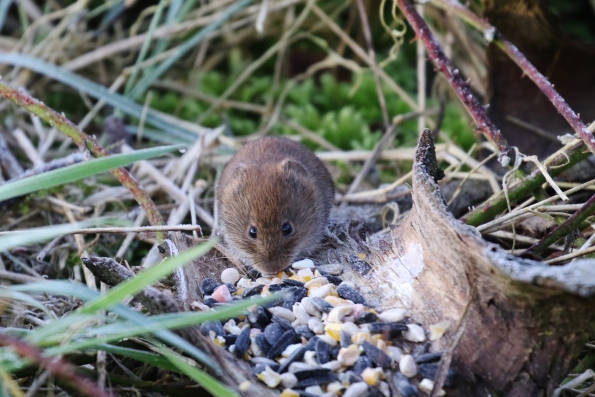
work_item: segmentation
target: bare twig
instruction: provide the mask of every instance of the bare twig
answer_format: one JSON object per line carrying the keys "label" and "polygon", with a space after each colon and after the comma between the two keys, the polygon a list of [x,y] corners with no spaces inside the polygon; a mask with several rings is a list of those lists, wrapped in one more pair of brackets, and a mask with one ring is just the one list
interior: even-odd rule
{"label": "bare twig", "polygon": [[[152,226],[130,227],[113,227],[91,228],[73,229],[66,234],[86,234],[109,233],[127,233],[158,232],[181,231],[191,231],[200,230],[200,226],[196,225],[174,225],[170,226]],[[6,231],[4,232],[0,232],[0,236],[3,235],[17,234],[24,233],[23,231]]]}
{"label": "bare twig", "polygon": [[509,41],[486,20],[478,16],[456,0],[433,0],[432,4],[445,10],[459,17],[472,26],[482,31],[487,41],[492,43],[492,41],[520,67],[524,74],[528,76],[540,89],[583,141],[591,153],[595,153],[595,138],[592,133],[565,101],[563,97],[558,93],[544,75],[539,72],[535,67],[515,45]]}
{"label": "bare twig", "polygon": [[585,202],[581,209],[577,211],[556,228],[545,235],[541,240],[534,244],[525,251],[524,254],[531,254],[539,255],[552,244],[567,235],[572,231],[580,227],[581,223],[583,222],[591,215],[595,212],[595,195],[594,195],[586,202]]}
{"label": "bare twig", "polygon": [[499,161],[503,166],[507,166],[510,161],[510,149],[505,139],[497,128],[488,117],[483,107],[475,97],[469,88],[469,84],[464,81],[461,76],[459,70],[455,68],[438,43],[435,37],[425,22],[416,10],[412,0],[398,0],[398,4],[403,13],[415,31],[417,38],[423,41],[428,52],[429,57],[433,62],[438,70],[445,75],[449,83],[477,125],[477,129],[496,147],[499,153]]}
{"label": "bare twig", "polygon": [[[417,76],[417,90],[418,112],[424,112],[426,105],[426,73],[425,64],[426,66],[425,52],[423,42],[418,40],[416,44]],[[418,134],[420,137],[426,127],[426,119],[424,115],[421,115],[418,120]],[[418,4],[416,7],[419,13],[423,16],[423,4]],[[433,140],[437,141],[437,136],[435,136]],[[436,135],[440,130],[436,129]]]}
{"label": "bare twig", "polygon": [[[590,153],[584,151],[584,144],[580,139],[576,139],[549,157],[542,163],[550,177],[554,177],[560,174],[575,164],[588,157]],[[488,201],[464,216],[462,220],[470,225],[477,226],[492,220],[507,208],[507,201],[505,195],[502,194]],[[508,199],[511,204],[525,197],[537,189],[539,189],[546,179],[541,170],[536,169],[508,189]],[[589,129],[595,129],[595,122],[589,126]]]}
{"label": "bare twig", "polygon": [[544,261],[550,265],[559,264],[567,261],[568,260],[577,258],[586,255],[591,254],[595,252],[595,247],[591,247],[583,250],[578,250],[568,254],[559,256],[549,260]]}
{"label": "bare twig", "polygon": [[22,274],[4,270],[0,270],[0,279],[2,280],[9,281],[22,284],[39,282],[44,279],[41,277],[37,277],[29,276]]}
{"label": "bare twig", "polygon": [[[0,81],[0,95],[18,105],[23,107],[41,118],[52,126],[57,128],[73,140],[80,150],[88,149],[95,157],[104,157],[110,154],[98,144],[94,138],[87,135],[71,122],[63,115],[56,112],[48,107],[44,104],[21,91],[13,88]],[[120,183],[130,191],[133,196],[146,212],[149,220],[151,224],[156,225],[163,224],[163,220],[157,208],[152,200],[132,175],[125,168],[121,167],[110,171],[120,182]]]}

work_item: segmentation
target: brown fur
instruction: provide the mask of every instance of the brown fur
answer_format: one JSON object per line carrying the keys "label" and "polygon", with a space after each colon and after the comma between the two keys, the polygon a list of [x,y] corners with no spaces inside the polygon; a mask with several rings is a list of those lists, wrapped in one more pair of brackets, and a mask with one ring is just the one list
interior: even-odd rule
{"label": "brown fur", "polygon": [[[334,187],[330,174],[320,160],[303,145],[282,137],[266,137],[246,144],[232,159],[224,170],[218,184],[216,194],[217,234],[231,253],[246,265],[250,265],[265,274],[276,273],[288,267],[298,256],[312,252],[321,240],[328,224],[329,214],[334,201]],[[282,235],[282,226],[286,221],[292,226],[293,232],[287,236]],[[249,230],[253,225],[257,230],[257,239],[249,238]]]}

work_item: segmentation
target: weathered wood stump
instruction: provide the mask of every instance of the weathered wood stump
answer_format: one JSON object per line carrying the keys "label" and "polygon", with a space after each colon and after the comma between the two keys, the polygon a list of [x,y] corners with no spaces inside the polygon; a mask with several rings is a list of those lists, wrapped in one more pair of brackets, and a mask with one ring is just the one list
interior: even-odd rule
{"label": "weathered wood stump", "polygon": [[507,253],[498,246],[483,240],[477,231],[455,219],[449,212],[435,180],[438,173],[431,133],[427,129],[418,144],[412,184],[413,208],[404,221],[386,234],[366,241],[356,224],[342,225],[337,235],[340,245],[321,254],[319,258],[346,264],[349,275],[342,278],[354,280],[369,300],[381,307],[400,306],[409,308],[412,320],[427,328],[431,325],[444,321],[450,322],[450,327],[443,337],[432,342],[430,351],[446,351],[443,361],[452,359],[452,365],[460,375],[455,386],[446,389],[449,395],[464,396],[549,396],[568,372],[571,364],[594,330],[595,260],[587,259],[556,267],[540,262],[521,259]]}

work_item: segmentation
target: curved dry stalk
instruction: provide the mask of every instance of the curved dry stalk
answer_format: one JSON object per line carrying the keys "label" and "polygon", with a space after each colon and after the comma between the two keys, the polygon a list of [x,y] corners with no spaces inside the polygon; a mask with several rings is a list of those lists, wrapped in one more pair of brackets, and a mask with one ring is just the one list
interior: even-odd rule
{"label": "curved dry stalk", "polygon": [[[80,150],[89,150],[94,157],[104,157],[110,154],[96,142],[95,137],[91,137],[86,134],[64,116],[54,111],[38,100],[28,95],[24,91],[10,87],[5,82],[0,82],[0,95],[14,103],[26,109],[62,132],[73,140]],[[128,189],[134,198],[145,211],[149,222],[153,225],[160,225],[164,223],[160,213],[151,198],[130,172],[123,167],[119,167],[110,171],[120,182],[122,185]]]}
{"label": "curved dry stalk", "polygon": [[530,78],[545,95],[583,141],[591,153],[595,153],[595,138],[587,126],[581,121],[579,117],[570,107],[559,93],[554,88],[544,75],[538,71],[535,67],[515,45],[509,41],[500,33],[486,20],[478,16],[457,1],[451,0],[433,0],[432,4],[447,11],[448,12],[457,16],[472,26],[482,31],[487,41],[495,44],[512,60],[520,67],[524,74]]}
{"label": "curved dry stalk", "polygon": [[[542,163],[551,177],[555,177],[574,165],[588,157],[590,152],[584,152],[584,143],[580,140],[576,140],[557,151]],[[507,201],[505,195],[501,194],[483,204],[460,219],[470,225],[477,226],[493,220],[498,215],[507,209]],[[536,169],[513,186],[508,188],[508,199],[511,204],[529,195],[534,191],[542,186],[546,179],[541,170]]]}
{"label": "curved dry stalk", "polygon": [[399,7],[414,30],[416,34],[416,38],[423,42],[428,52],[429,57],[440,72],[444,74],[453,89],[465,107],[477,126],[478,131],[482,133],[497,149],[499,153],[499,161],[503,166],[507,166],[510,161],[510,149],[507,142],[498,129],[488,117],[483,107],[475,97],[471,91],[468,84],[462,78],[459,71],[452,63],[446,55],[438,43],[435,37],[421,16],[420,16],[411,0],[398,0]]}

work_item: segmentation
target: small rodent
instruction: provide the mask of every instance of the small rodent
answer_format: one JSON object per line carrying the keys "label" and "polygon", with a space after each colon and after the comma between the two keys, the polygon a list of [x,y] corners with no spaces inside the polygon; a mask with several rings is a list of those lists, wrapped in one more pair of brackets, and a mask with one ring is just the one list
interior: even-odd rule
{"label": "small rodent", "polygon": [[314,250],[322,238],[327,228],[330,211],[334,201],[334,184],[328,171],[315,154],[301,144],[283,137],[264,137],[247,144],[238,151],[224,169],[216,188],[216,235],[222,238],[224,245],[234,257],[264,274],[274,274],[290,266],[298,255],[306,255]]}

